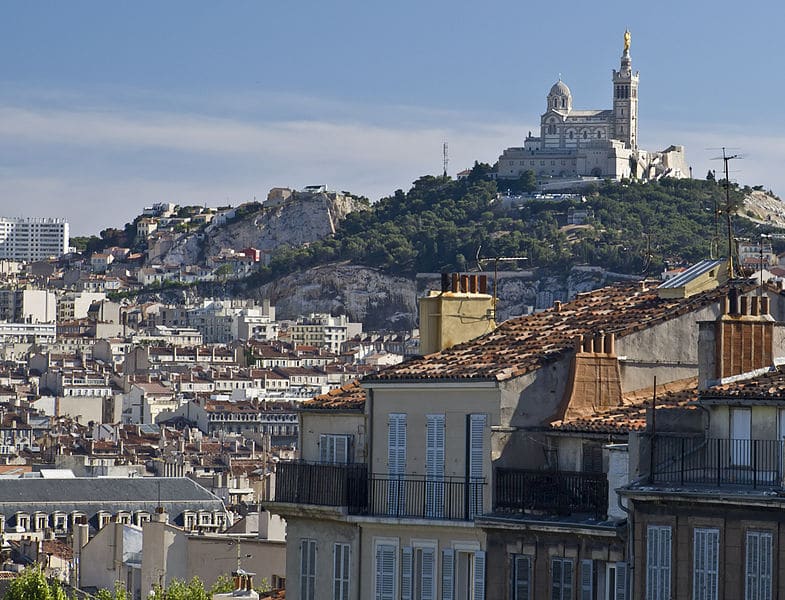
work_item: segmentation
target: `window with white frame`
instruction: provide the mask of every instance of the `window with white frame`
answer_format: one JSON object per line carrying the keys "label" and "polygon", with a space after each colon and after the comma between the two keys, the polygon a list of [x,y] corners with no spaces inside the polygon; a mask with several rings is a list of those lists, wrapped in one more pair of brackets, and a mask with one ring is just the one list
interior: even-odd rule
{"label": "window with white frame", "polygon": [[671,526],[648,525],[647,529],[646,580],[646,600],[671,600]]}
{"label": "window with white frame", "polygon": [[349,544],[339,543],[334,544],[333,569],[333,600],[349,600],[350,568],[350,548]]}
{"label": "window with white frame", "polygon": [[397,553],[398,549],[396,545],[391,543],[377,543],[375,549],[375,576],[374,589],[375,591],[374,600],[395,600],[397,592]]}
{"label": "window with white frame", "polygon": [[402,551],[401,574],[401,600],[436,600],[436,582],[435,578],[436,566],[436,549],[435,545],[424,546],[404,547]]}
{"label": "window with white frame", "polygon": [[316,540],[310,539],[301,539],[300,546],[300,596],[301,600],[315,600],[316,596],[315,592],[316,580],[316,555],[317,545]]}
{"label": "window with white frame", "polygon": [[442,600],[485,600],[485,570],[486,556],[483,550],[444,549],[442,553]]}
{"label": "window with white frame", "polygon": [[748,531],[746,535],[745,554],[745,600],[772,600],[772,558],[773,536],[771,532],[755,531]]}
{"label": "window with white frame", "polygon": [[694,528],[693,560],[693,600],[718,600],[719,543],[719,529],[713,528]]}
{"label": "window with white frame", "polygon": [[346,464],[351,462],[352,435],[326,434],[321,434],[319,442],[320,458],[320,462],[325,463],[329,463]]}
{"label": "window with white frame", "polygon": [[572,600],[573,596],[573,560],[568,558],[555,557],[551,559],[551,600]]}
{"label": "window with white frame", "polygon": [[512,575],[512,600],[532,600],[532,575],[533,557],[527,555],[515,554],[512,557],[511,573]]}
{"label": "window with white frame", "polygon": [[605,587],[605,591],[604,600],[627,600],[628,596],[627,589],[627,564],[624,562],[617,562],[606,564]]}

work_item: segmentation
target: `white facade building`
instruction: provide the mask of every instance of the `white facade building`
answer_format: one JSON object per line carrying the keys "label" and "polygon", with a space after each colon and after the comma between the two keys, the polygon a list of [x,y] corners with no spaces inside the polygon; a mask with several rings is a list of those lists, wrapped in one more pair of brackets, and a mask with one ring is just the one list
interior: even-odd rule
{"label": "white facade building", "polygon": [[587,176],[617,179],[624,178],[650,179],[665,176],[681,178],[689,176],[689,168],[686,163],[683,146],[671,146],[664,151],[652,152],[640,149],[638,145],[638,94],[639,72],[633,72],[629,50],[630,33],[626,31],[624,48],[619,69],[612,72],[612,109],[577,110],[573,108],[573,96],[568,86],[560,78],[551,88],[547,97],[546,112],[541,115],[540,136],[533,136],[530,131],[522,147],[507,148],[498,159],[498,175],[499,179],[514,179],[531,170],[540,178],[569,178]]}
{"label": "white facade building", "polygon": [[0,259],[29,262],[47,259],[51,257],[58,257],[68,252],[69,234],[69,223],[63,219],[55,218],[14,218],[0,217]]}

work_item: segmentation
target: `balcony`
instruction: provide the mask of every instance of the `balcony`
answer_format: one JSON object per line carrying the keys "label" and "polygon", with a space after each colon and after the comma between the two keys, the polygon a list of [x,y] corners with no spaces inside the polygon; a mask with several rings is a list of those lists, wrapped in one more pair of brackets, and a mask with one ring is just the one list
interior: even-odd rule
{"label": "balcony", "polygon": [[557,471],[522,470],[516,469],[496,468],[494,509],[521,511],[533,511],[559,515],[590,514],[602,519],[606,515],[608,503],[608,482],[605,473],[593,473]]}
{"label": "balcony", "polygon": [[766,489],[783,488],[783,472],[785,465],[785,442],[778,440],[759,440],[669,436],[657,435],[652,442],[651,463],[652,483],[675,485],[737,486]]}
{"label": "balcony", "polygon": [[413,475],[388,475],[368,474],[366,464],[326,464],[295,461],[277,463],[274,502],[280,504],[305,505],[344,508],[349,515],[395,518],[459,521],[470,521],[483,512],[483,503],[486,485],[486,480],[460,477],[444,477],[436,479]]}

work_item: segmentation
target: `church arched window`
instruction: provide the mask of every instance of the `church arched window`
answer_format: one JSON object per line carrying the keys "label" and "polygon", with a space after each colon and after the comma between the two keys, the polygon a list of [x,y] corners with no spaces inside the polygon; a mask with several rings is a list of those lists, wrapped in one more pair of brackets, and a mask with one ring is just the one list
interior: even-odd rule
{"label": "church arched window", "polygon": [[575,132],[571,131],[569,133],[569,138],[572,139],[574,138],[574,133]]}
{"label": "church arched window", "polygon": [[602,136],[602,135],[601,131],[598,131],[597,133],[597,137],[599,140]]}
{"label": "church arched window", "polygon": [[566,99],[564,98],[562,98],[561,104],[562,108],[565,108],[566,106]]}
{"label": "church arched window", "polygon": [[587,139],[588,137],[588,133],[589,132],[585,131],[583,133],[583,139]]}

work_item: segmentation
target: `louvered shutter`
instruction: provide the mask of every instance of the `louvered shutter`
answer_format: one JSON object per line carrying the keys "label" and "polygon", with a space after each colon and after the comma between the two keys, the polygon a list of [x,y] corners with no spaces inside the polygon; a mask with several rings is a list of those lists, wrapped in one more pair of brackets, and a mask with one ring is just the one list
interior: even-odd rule
{"label": "louvered shutter", "polygon": [[562,598],[565,600],[569,600],[572,598],[573,582],[573,564],[571,560],[565,559],[563,563],[563,569]]}
{"label": "louvered shutter", "polygon": [[451,549],[446,549],[442,551],[442,600],[454,600],[454,551]]}
{"label": "louvered shutter", "polygon": [[469,461],[468,470],[470,490],[469,499],[470,501],[469,512],[470,519],[482,513],[483,499],[482,490],[483,492],[484,462],[484,435],[486,423],[486,415],[482,414],[471,414],[469,417]]}
{"label": "louvered shutter", "polygon": [[615,592],[615,600],[627,600],[627,564],[624,562],[616,562],[616,569]]}
{"label": "louvered shutter", "polygon": [[588,559],[581,560],[581,568],[580,573],[581,583],[580,596],[581,600],[593,600],[594,568],[594,564],[592,560]]}
{"label": "louvered shutter", "polygon": [[485,600],[485,577],[486,555],[485,551],[476,551],[474,554],[474,600]]}
{"label": "louvered shutter", "polygon": [[421,595],[420,600],[435,600],[435,582],[434,578],[435,572],[435,548],[422,548]]}
{"label": "louvered shutter", "polygon": [[660,598],[663,600],[670,600],[671,596],[671,527],[660,527],[659,551],[660,549]]}
{"label": "louvered shutter", "polygon": [[334,457],[333,462],[341,464],[345,464],[349,462],[348,458],[349,454],[349,436],[343,435],[334,436],[334,450],[333,455]]}
{"label": "louvered shutter", "polygon": [[349,544],[336,543],[334,546],[334,564],[333,587],[333,600],[348,600],[349,596]]}
{"label": "louvered shutter", "polygon": [[327,463],[332,462],[331,458],[333,453],[332,444],[332,436],[321,434],[319,440],[320,438],[320,463]]}
{"label": "louvered shutter", "polygon": [[301,596],[302,600],[314,600],[315,594],[316,558],[316,544],[315,540],[303,539],[300,545],[300,560],[301,564],[300,575],[300,582]]}
{"label": "louvered shutter", "polygon": [[773,538],[772,533],[760,533],[760,548],[759,555],[760,575],[759,580],[760,600],[771,600],[772,596],[772,558]]}
{"label": "louvered shutter", "polygon": [[377,546],[376,557],[376,600],[394,600],[395,584],[395,560],[396,548],[392,545],[381,544]]}
{"label": "louvered shutter", "polygon": [[441,414],[427,415],[426,441],[426,516],[433,518],[442,518],[444,514],[444,470],[445,416]]}
{"label": "louvered shutter", "polygon": [[755,532],[748,532],[746,538],[746,547],[745,560],[746,564],[745,573],[745,600],[759,600],[759,584],[758,582],[760,562],[759,551],[759,534]]}
{"label": "louvered shutter", "polygon": [[514,573],[513,590],[513,600],[530,600],[531,576],[531,561],[529,557],[517,555],[513,557],[513,569]]}
{"label": "louvered shutter", "polygon": [[695,528],[693,552],[694,556],[693,574],[693,599],[698,600],[717,600],[718,596],[719,529]]}
{"label": "louvered shutter", "polygon": [[411,600],[412,596],[412,582],[413,552],[411,547],[404,547],[402,551],[401,576],[401,600]]}
{"label": "louvered shutter", "polygon": [[561,559],[555,558],[551,560],[551,580],[552,600],[562,600],[562,563]]}
{"label": "louvered shutter", "polygon": [[406,413],[389,413],[388,440],[388,514],[397,516],[405,513],[406,498],[403,477],[406,466]]}

